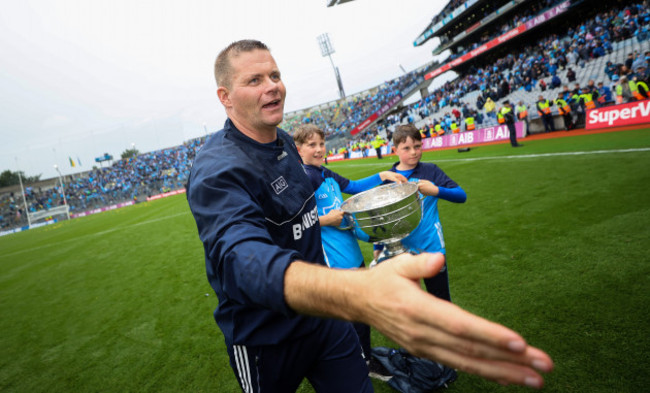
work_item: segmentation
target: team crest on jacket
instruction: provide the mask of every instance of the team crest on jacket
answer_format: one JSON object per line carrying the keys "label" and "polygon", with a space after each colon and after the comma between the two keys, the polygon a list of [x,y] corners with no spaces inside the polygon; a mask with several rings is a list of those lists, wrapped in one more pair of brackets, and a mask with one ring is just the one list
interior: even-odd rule
{"label": "team crest on jacket", "polygon": [[288,188],[288,184],[285,179],[281,176],[275,180],[271,183],[271,185],[276,194],[278,195],[286,189]]}

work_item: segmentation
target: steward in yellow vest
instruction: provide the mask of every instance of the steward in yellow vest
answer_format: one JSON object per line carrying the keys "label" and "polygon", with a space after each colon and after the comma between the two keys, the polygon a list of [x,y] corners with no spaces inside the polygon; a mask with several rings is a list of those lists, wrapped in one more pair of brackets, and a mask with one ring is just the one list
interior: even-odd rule
{"label": "steward in yellow vest", "polygon": [[563,94],[559,93],[557,98],[554,102],[554,103],[557,107],[558,111],[560,115],[563,115],[571,113],[571,108],[569,104],[563,99]]}
{"label": "steward in yellow vest", "polygon": [[582,102],[584,106],[585,112],[586,110],[595,109],[596,107],[594,100],[593,102],[593,97],[591,93],[589,91],[588,87],[583,87],[582,92],[579,97]]}
{"label": "steward in yellow vest", "polygon": [[439,122],[435,125],[434,129],[436,133],[438,136],[442,136],[444,133],[444,129],[443,131],[441,124]]}
{"label": "steward in yellow vest", "polygon": [[548,99],[544,99],[541,95],[537,103],[537,107],[539,116],[549,115],[551,114],[551,110],[550,108],[551,104]]}
{"label": "steward in yellow vest", "polygon": [[525,105],[522,103],[518,104],[515,109],[518,119],[523,120],[527,118],[528,114],[526,105]]}
{"label": "steward in yellow vest", "polygon": [[540,95],[536,105],[538,113],[541,118],[544,125],[545,132],[555,131],[553,117],[551,113],[551,109],[550,106],[554,104]]}
{"label": "steward in yellow vest", "polygon": [[372,145],[376,152],[378,159],[382,159],[381,148],[381,147],[385,142],[381,136],[377,135],[372,141]]}
{"label": "steward in yellow vest", "polygon": [[558,110],[559,114],[563,116],[564,124],[567,131],[573,129],[573,122],[570,105],[563,99],[563,93],[559,92],[558,97],[554,102]]}
{"label": "steward in yellow vest", "polygon": [[510,137],[510,142],[512,147],[517,147],[524,146],[517,142],[516,135],[515,119],[515,115],[512,109],[511,103],[507,100],[504,101],[504,105],[498,113],[501,117],[506,125],[509,131]]}
{"label": "steward in yellow vest", "polygon": [[467,117],[466,117],[464,121],[465,121],[465,127],[466,131],[470,131],[475,130],[475,121],[473,117],[471,116]]}
{"label": "steward in yellow vest", "polygon": [[637,100],[643,100],[647,98],[648,98],[648,86],[644,81],[640,80],[630,83],[634,83],[635,89],[633,92],[634,95]]}

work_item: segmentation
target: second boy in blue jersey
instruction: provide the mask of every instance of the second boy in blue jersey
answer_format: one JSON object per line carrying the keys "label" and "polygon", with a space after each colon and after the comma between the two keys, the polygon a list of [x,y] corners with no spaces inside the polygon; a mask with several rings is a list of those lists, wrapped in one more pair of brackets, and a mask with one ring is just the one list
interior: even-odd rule
{"label": "second boy in blue jersey", "polygon": [[[443,170],[433,163],[421,163],[422,143],[420,131],[410,124],[397,127],[393,137],[393,143],[400,161],[390,169],[407,177],[409,181],[417,183],[421,194],[425,196],[422,208],[423,214],[422,219],[417,228],[401,241],[407,248],[417,251],[446,253],[444,238],[437,205],[439,199],[457,203],[464,203],[467,197],[466,193],[457,183],[447,176]],[[438,275],[424,280],[428,292],[439,298],[451,301],[447,268],[447,264]],[[376,249],[375,258],[380,253]]]}

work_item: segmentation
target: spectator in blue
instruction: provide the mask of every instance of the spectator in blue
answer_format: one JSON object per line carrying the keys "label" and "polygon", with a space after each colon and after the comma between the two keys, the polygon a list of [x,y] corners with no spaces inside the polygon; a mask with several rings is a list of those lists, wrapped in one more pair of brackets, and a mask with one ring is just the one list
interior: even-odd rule
{"label": "spectator in blue", "polygon": [[598,90],[599,96],[597,101],[599,106],[607,105],[607,104],[612,102],[612,100],[611,89],[607,86],[601,81],[599,81],[597,85],[598,86]]}
{"label": "spectator in blue", "polygon": [[610,80],[611,82],[613,75],[617,74],[618,68],[618,66],[614,64],[610,61],[609,60],[606,64],[604,72],[608,77]]}
{"label": "spectator in blue", "polygon": [[596,58],[601,57],[605,55],[605,50],[600,42],[597,42],[596,47],[592,50],[592,54],[593,58]]}
{"label": "spectator in blue", "polygon": [[644,66],[648,63],[646,63],[646,58],[644,55],[640,55],[633,61],[631,69],[635,72],[642,66]]}
{"label": "spectator in blue", "polygon": [[635,33],[635,34],[637,38],[638,42],[642,42],[648,39],[649,34],[648,32],[648,28],[647,23],[646,25],[640,26],[639,27]]}
{"label": "spectator in blue", "polygon": [[444,120],[446,128],[446,130],[451,130],[451,127],[452,121],[451,117],[448,112],[445,116]]}
{"label": "spectator in blue", "polygon": [[551,88],[553,89],[557,88],[561,86],[562,82],[557,73],[554,73],[552,78],[551,81]]}
{"label": "spectator in blue", "polygon": [[526,77],[526,79],[524,83],[524,87],[525,91],[529,92],[532,91],[533,83],[529,77]]}

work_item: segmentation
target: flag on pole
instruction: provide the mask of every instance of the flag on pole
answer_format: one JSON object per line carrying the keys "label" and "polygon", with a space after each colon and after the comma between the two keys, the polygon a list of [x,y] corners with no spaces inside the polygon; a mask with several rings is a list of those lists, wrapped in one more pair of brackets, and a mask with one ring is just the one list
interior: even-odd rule
{"label": "flag on pole", "polygon": [[79,157],[77,157],[77,163],[80,165],[78,166],[82,166],[82,164]]}
{"label": "flag on pole", "polygon": [[71,157],[69,155],[69,159],[70,165],[71,167],[75,167],[76,166],[75,163]]}

